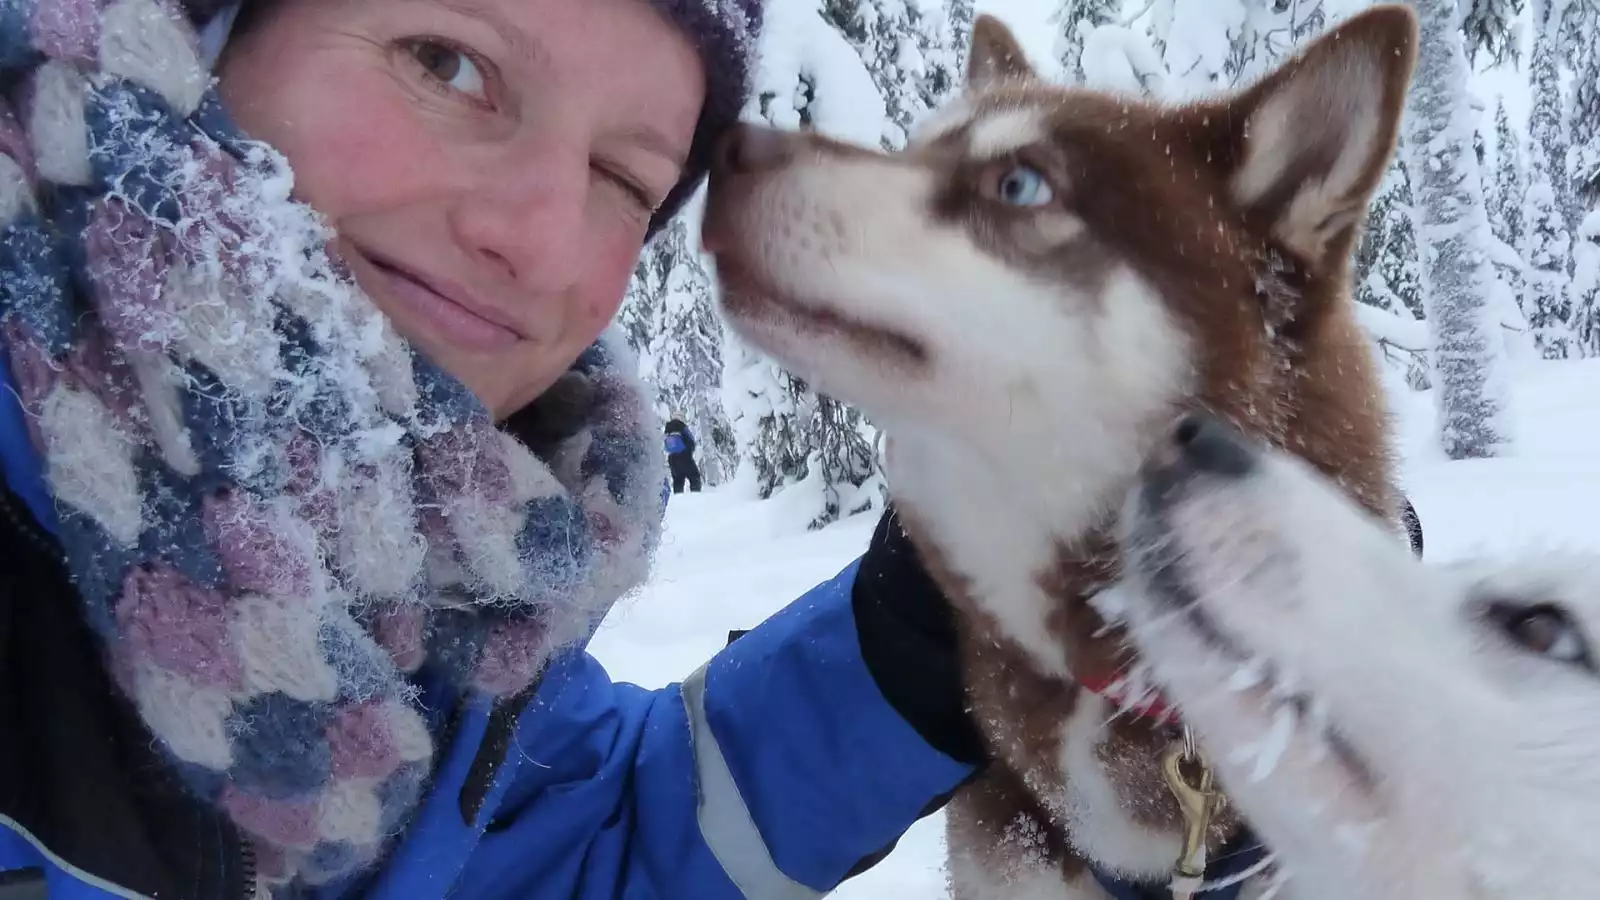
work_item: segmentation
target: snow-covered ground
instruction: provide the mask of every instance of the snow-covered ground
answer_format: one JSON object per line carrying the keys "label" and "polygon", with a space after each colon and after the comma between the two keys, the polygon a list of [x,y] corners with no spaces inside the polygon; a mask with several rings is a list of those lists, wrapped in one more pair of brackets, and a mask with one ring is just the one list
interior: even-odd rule
{"label": "snow-covered ground", "polygon": [[[645,590],[612,612],[591,647],[615,678],[656,688],[681,678],[724,645],[728,630],[753,626],[816,583],[836,573],[864,548],[874,524],[872,515],[857,516],[815,534],[804,531],[805,518],[781,497],[761,504],[716,491],[675,497],[669,508],[667,533],[653,580]],[[1594,526],[1600,506],[1600,360],[1561,363],[1525,362],[1512,371],[1512,396],[1517,445],[1513,455],[1497,460],[1449,462],[1434,448],[1432,394],[1407,391],[1398,377],[1391,379],[1393,400],[1400,423],[1404,486],[1423,520],[1428,559],[1441,560],[1475,553],[1555,546],[1600,548],[1600,529]],[[935,816],[915,826],[889,858],[832,895],[843,900],[937,900],[944,897],[942,820]]]}

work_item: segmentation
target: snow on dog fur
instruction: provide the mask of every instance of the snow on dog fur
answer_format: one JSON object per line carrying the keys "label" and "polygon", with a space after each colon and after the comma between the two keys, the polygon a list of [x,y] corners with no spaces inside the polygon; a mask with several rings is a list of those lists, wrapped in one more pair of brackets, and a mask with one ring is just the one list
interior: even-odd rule
{"label": "snow on dog fur", "polygon": [[[1415,17],[1396,5],[1353,17],[1254,86],[1219,100],[1178,107],[1050,84],[1037,77],[1006,27],[987,15],[976,21],[965,90],[896,154],[843,144],[815,134],[742,126],[724,141],[712,170],[702,236],[715,261],[724,311],[739,334],[824,391],[859,406],[888,432],[886,469],[903,526],[958,610],[969,700],[997,761],[949,805],[952,890],[957,900],[1103,898],[1087,866],[1150,884],[1163,884],[1181,847],[1182,816],[1162,776],[1161,756],[1176,734],[1172,722],[1118,712],[1138,669],[1121,629],[1103,620],[1089,601],[1118,578],[1115,528],[1119,507],[1144,455],[1181,410],[1205,408],[1311,461],[1377,516],[1396,519],[1387,412],[1369,343],[1356,321],[1346,282],[1355,234],[1391,154],[1416,51]],[[1235,833],[1239,821],[1226,810],[1207,836],[1214,851]]]}
{"label": "snow on dog fur", "polygon": [[1574,900],[1597,897],[1596,851],[1600,825],[1600,678],[1593,636],[1600,634],[1600,558],[1548,556],[1434,566],[1417,561],[1388,528],[1300,460],[1258,445],[1214,420],[1187,419],[1146,465],[1124,515],[1128,614],[1136,644],[1207,749],[1228,796],[1280,858],[1294,900],[1512,900]]}

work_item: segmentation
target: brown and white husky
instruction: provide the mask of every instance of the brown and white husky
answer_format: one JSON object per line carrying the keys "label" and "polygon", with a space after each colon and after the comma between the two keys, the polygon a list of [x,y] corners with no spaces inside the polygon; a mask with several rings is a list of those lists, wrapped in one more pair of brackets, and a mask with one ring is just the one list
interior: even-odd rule
{"label": "brown and white husky", "polygon": [[[823,390],[860,407],[889,433],[886,469],[903,524],[960,613],[968,698],[998,762],[949,806],[950,876],[955,900],[1100,900],[1100,877],[1158,886],[1166,881],[1180,852],[1183,818],[1162,774],[1161,757],[1176,735],[1170,720],[1125,712],[1113,697],[1138,667],[1125,633],[1090,602],[1119,579],[1116,531],[1120,508],[1144,457],[1182,412],[1201,408],[1307,460],[1378,518],[1397,521],[1387,412],[1372,353],[1347,295],[1348,261],[1370,198],[1390,159],[1416,53],[1415,16],[1394,5],[1352,17],[1251,88],[1217,101],[1175,107],[1051,84],[1036,76],[1008,29],[987,15],[976,22],[964,92],[897,154],[847,145],[815,135],[741,126],[722,146],[711,177],[703,238],[715,261],[725,311],[738,333]],[[1228,807],[1207,833],[1214,854],[1240,826]]]}

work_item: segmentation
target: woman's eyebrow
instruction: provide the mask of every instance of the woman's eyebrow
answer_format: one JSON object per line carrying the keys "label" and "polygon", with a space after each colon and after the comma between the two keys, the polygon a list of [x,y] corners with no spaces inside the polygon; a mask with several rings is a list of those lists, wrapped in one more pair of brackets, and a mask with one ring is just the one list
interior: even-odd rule
{"label": "woman's eyebrow", "polygon": [[476,0],[406,0],[413,3],[424,3],[440,7],[462,16],[474,19],[485,25],[504,41],[512,52],[537,68],[545,68],[548,63],[548,54],[535,37],[516,25],[493,8]]}

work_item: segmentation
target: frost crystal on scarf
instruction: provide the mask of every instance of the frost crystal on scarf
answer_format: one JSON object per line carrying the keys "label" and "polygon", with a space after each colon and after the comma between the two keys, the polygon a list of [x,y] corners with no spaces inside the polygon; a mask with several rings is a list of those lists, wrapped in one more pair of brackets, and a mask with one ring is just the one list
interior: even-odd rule
{"label": "frost crystal on scarf", "polygon": [[235,131],[215,95],[184,8],[154,0],[5,0],[0,3],[0,67],[14,89],[0,104],[0,325],[35,443],[44,460],[68,563],[114,676],[190,786],[226,812],[256,848],[260,872],[270,884],[321,883],[369,864],[405,825],[429,778],[435,748],[407,676],[427,665],[467,692],[505,697],[530,687],[554,652],[584,638],[617,598],[644,579],[658,535],[663,467],[655,424],[617,343],[597,342],[566,376],[591,403],[582,427],[551,439],[540,456],[499,428],[464,387],[403,344],[331,252],[328,230],[311,209],[291,200],[292,174],[279,155]]}

